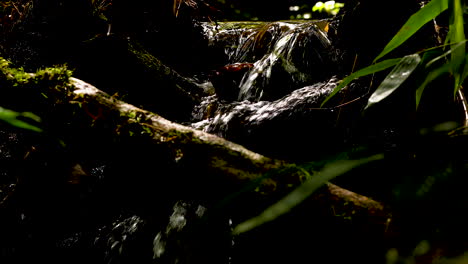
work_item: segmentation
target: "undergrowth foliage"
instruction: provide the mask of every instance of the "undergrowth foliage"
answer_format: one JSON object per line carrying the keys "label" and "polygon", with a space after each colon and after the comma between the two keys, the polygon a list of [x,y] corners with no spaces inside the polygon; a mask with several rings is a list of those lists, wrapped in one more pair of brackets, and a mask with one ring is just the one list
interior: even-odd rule
{"label": "undergrowth foliage", "polygon": [[[467,5],[460,0],[432,0],[409,18],[399,31],[384,48],[380,54],[374,59],[373,64],[357,71],[346,77],[322,103],[322,107],[342,89],[357,78],[373,74],[393,67],[392,70],[380,84],[368,100],[365,110],[383,101],[402,85],[416,70],[422,68],[425,73],[419,87],[415,89],[416,97],[415,107],[418,107],[425,87],[431,82],[440,77],[449,75],[454,81],[453,91],[455,95],[459,92],[468,74],[468,56],[466,52],[466,42],[464,28],[464,13]],[[346,165],[341,169],[341,163],[331,162],[308,181],[275,204],[266,209],[263,213],[240,224],[233,230],[237,234],[243,233],[274,219],[287,212],[300,203],[328,181],[334,178],[344,174],[353,168],[366,163],[384,158],[378,155],[358,160],[348,160]],[[379,61],[384,57],[400,46],[426,24],[440,15],[444,12],[450,12],[449,31],[444,44],[408,55],[401,58],[396,58]]]}
{"label": "undergrowth foliage", "polygon": [[[464,24],[464,14],[467,5],[460,0],[432,0],[409,18],[406,22],[375,59],[374,64],[355,72],[343,79],[328,98],[322,104],[322,106],[344,87],[357,78],[375,73],[389,68],[395,66],[393,70],[376,90],[370,98],[366,108],[385,99],[397,89],[417,68],[422,68],[425,73],[425,78],[421,79],[420,86],[416,89],[415,96],[415,106],[418,107],[425,87],[430,83],[440,77],[449,75],[454,81],[454,85],[453,89],[454,95],[460,90],[468,74],[468,56],[466,53],[466,42]],[[432,21],[445,12],[450,12],[449,31],[444,44],[409,55],[402,58],[389,59],[382,61],[379,60],[403,44],[428,22]],[[403,65],[408,64],[409,58],[413,58],[411,63],[411,67],[402,67]],[[389,79],[392,79],[392,85],[388,85]],[[423,55],[426,59],[420,60]]]}

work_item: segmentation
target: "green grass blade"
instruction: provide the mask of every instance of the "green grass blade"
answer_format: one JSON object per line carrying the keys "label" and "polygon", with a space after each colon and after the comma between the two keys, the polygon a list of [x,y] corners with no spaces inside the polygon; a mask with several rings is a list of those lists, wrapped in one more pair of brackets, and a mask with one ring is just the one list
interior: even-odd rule
{"label": "green grass blade", "polygon": [[290,193],[278,202],[266,209],[263,213],[236,226],[233,231],[234,234],[240,234],[246,232],[267,222],[271,221],[288,212],[303,201],[318,189],[332,179],[345,173],[358,166],[374,161],[383,159],[383,154],[380,154],[357,160],[349,160],[332,162],[324,167],[323,170]]}
{"label": "green grass blade", "polygon": [[466,54],[464,62],[464,68],[462,74],[461,80],[461,84],[463,84],[463,83],[467,76],[468,78],[468,54]]}
{"label": "green grass blade", "polygon": [[463,6],[460,0],[451,0],[450,5],[452,12],[452,22],[449,26],[449,43],[462,43],[462,45],[451,44],[451,59],[450,63],[452,67],[451,71],[454,77],[454,95],[456,94],[462,82],[463,71],[464,69],[463,64],[465,61],[466,49],[464,29]]}
{"label": "green grass blade", "polygon": [[[447,56],[452,54],[452,51],[453,49],[450,49],[448,50],[442,54],[431,60],[424,66],[427,68],[429,67],[436,62],[440,61],[442,59],[447,58]],[[453,44],[454,50],[455,49],[462,46],[462,45],[464,46],[466,42],[466,40],[463,41],[458,43],[455,43]],[[423,53],[426,55],[428,52]]]}
{"label": "green grass blade", "polygon": [[17,118],[22,116],[27,117],[32,119],[35,121],[39,121],[40,119],[39,117],[33,114],[28,112],[24,113],[20,113],[7,109],[0,107],[0,120],[1,120],[8,123],[13,126],[38,132],[39,132],[43,131],[41,129],[26,122],[19,119]]}
{"label": "green grass blade", "polygon": [[448,73],[449,73],[451,69],[451,65],[449,64],[445,64],[440,67],[432,71],[428,74],[427,74],[426,78],[422,84],[417,88],[416,93],[416,109],[418,108],[424,90],[427,85],[443,74]]}
{"label": "green grass blade", "polygon": [[388,97],[391,94],[406,80],[417,67],[421,61],[421,57],[417,54],[414,54],[403,57],[401,60],[387,76],[376,90],[371,96],[365,109],[366,109]]}
{"label": "green grass blade", "polygon": [[381,53],[374,59],[374,62],[378,60],[399,46],[403,43],[413,35],[423,26],[428,22],[435,18],[441,13],[448,8],[448,0],[432,0],[426,5],[417,12],[411,16],[397,33],[385,47]]}
{"label": "green grass blade", "polygon": [[321,107],[323,107],[327,101],[328,101],[334,96],[343,88],[351,82],[356,79],[360,77],[372,74],[386,69],[395,65],[399,63],[401,59],[399,58],[395,58],[397,59],[391,59],[380,62],[364,68],[360,70],[355,72],[343,79],[340,83],[325,100],[321,103]]}

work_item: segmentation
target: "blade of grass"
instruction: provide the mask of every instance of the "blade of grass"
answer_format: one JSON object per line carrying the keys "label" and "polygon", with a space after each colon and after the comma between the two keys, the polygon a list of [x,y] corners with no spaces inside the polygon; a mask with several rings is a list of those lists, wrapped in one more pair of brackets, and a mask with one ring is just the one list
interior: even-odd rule
{"label": "blade of grass", "polygon": [[[425,66],[427,68],[431,66],[434,63],[440,60],[441,59],[445,58],[449,55],[452,54],[452,49],[450,49],[448,50],[439,56],[429,61]],[[466,40],[463,41],[458,43],[453,44],[456,45],[453,47],[457,48],[466,43]],[[427,52],[423,53],[426,54]]]}
{"label": "blade of grass", "polygon": [[394,68],[386,77],[375,91],[371,96],[365,109],[367,109],[371,106],[383,100],[393,93],[396,89],[400,87],[403,82],[410,76],[417,67],[421,61],[421,57],[417,54],[413,54],[403,57],[401,60]]}
{"label": "blade of grass", "polygon": [[416,109],[418,108],[422,95],[423,92],[426,86],[440,76],[445,73],[449,73],[451,68],[451,64],[445,64],[440,67],[432,71],[428,74],[427,74],[426,78],[422,84],[417,88],[416,93]]}
{"label": "blade of grass", "polygon": [[460,0],[450,0],[450,5],[452,12],[452,22],[449,26],[449,43],[463,43],[460,45],[451,44],[451,59],[450,63],[452,67],[452,73],[454,77],[455,81],[454,85],[454,96],[455,96],[462,82],[463,70],[463,64],[465,61],[466,49],[464,29],[463,10],[463,6]]}
{"label": "blade of grass", "polygon": [[468,75],[468,54],[466,54],[465,59],[464,68],[462,73],[461,84],[461,86]]}
{"label": "blade of grass", "polygon": [[351,82],[356,79],[360,77],[368,75],[384,70],[397,64],[400,62],[401,58],[397,58],[395,59],[391,59],[380,62],[364,68],[360,70],[355,72],[343,79],[340,83],[325,100],[321,103],[321,107],[323,107],[327,101],[328,101],[334,96],[343,88]]}
{"label": "blade of grass", "polygon": [[40,119],[39,117],[31,113],[27,112],[23,113],[19,113],[11,110],[0,107],[0,120],[2,120],[8,123],[13,126],[38,132],[39,132],[43,131],[41,129],[26,122],[19,119],[17,118],[20,117],[25,117],[33,119],[35,121],[39,121]]}
{"label": "blade of grass", "polygon": [[430,21],[436,17],[448,8],[448,0],[432,0],[426,5],[417,12],[411,16],[397,33],[385,47],[381,53],[374,59],[374,63],[375,62],[396,48],[402,44],[419,30],[423,26]]}
{"label": "blade of grass", "polygon": [[303,201],[318,189],[332,179],[345,173],[358,166],[374,161],[383,159],[383,154],[378,154],[370,157],[357,160],[349,160],[333,162],[327,165],[316,175],[297,188],[278,202],[267,208],[264,212],[257,216],[237,225],[233,230],[233,234],[240,234],[246,232],[267,222],[271,221],[288,212]]}

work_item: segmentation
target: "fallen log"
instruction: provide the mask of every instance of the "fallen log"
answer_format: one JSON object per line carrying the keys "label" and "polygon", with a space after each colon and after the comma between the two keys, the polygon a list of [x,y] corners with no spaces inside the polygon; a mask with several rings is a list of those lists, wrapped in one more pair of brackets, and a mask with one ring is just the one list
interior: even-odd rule
{"label": "fallen log", "polygon": [[[4,60],[1,65],[0,81],[6,91],[0,103],[16,101],[20,98],[35,98],[21,101],[22,109],[37,113],[43,118],[42,125],[45,132],[61,136],[65,143],[84,154],[77,154],[82,160],[91,159],[98,153],[112,156],[106,158],[116,158],[127,166],[124,182],[128,183],[136,177],[140,180],[146,178],[136,189],[150,182],[156,188],[174,196],[182,196],[211,201],[218,201],[233,193],[243,198],[233,202],[246,202],[250,205],[270,203],[283,196],[301,184],[309,175],[303,168],[283,161],[266,157],[219,137],[169,121],[154,113],[141,109],[117,99],[81,80],[71,77],[67,79],[68,72],[61,69],[48,69],[32,74],[9,68],[8,63]],[[391,211],[378,202],[328,183],[316,195],[318,214],[345,220],[357,214],[356,225],[374,227],[384,233],[388,231],[392,215]],[[151,171],[148,175],[138,176],[132,171]],[[253,184],[253,188],[244,188]],[[14,98],[20,94],[25,96]],[[108,147],[108,150],[99,149]]]}

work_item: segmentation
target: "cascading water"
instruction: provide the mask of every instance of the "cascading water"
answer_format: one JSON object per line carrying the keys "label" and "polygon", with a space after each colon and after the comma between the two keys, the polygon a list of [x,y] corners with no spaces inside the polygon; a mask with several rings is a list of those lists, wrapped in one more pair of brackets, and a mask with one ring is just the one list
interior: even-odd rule
{"label": "cascading water", "polygon": [[[223,46],[227,64],[215,71],[211,79],[217,95],[205,97],[202,103],[193,110],[191,126],[228,139],[265,154],[287,158],[282,151],[286,152],[294,150],[292,138],[297,138],[301,131],[307,131],[308,121],[321,124],[307,135],[326,141],[324,137],[333,135],[329,131],[335,128],[337,117],[333,109],[320,109],[320,104],[336,87],[338,80],[335,76],[337,55],[327,31],[329,26],[326,21],[278,22],[259,24],[247,24],[245,29],[228,25],[221,25],[217,30],[205,28],[211,45]],[[288,141],[292,147],[282,148],[281,141]],[[305,147],[310,147],[303,138],[298,143]],[[336,106],[343,97],[337,96],[334,102]],[[277,150],[270,151],[271,145],[275,145]],[[355,87],[350,85],[348,92]]]}
{"label": "cascading water", "polygon": [[[325,57],[325,53],[330,49],[331,43],[324,32],[317,27],[312,21],[308,23],[291,25],[290,29],[282,34],[274,44],[272,50],[266,54],[259,60],[254,63],[254,67],[242,79],[239,89],[238,100],[245,100],[258,101],[264,99],[276,99],[277,97],[308,83],[314,80],[318,80],[324,76],[313,76],[322,74],[319,70],[319,66],[323,66],[327,64]],[[279,77],[272,75],[275,70]],[[309,50],[316,51],[311,53]]]}
{"label": "cascading water", "polygon": [[[286,159],[301,155],[305,157],[302,152],[320,148],[320,144],[328,144],[328,138],[334,135],[328,132],[335,128],[336,113],[335,109],[321,109],[320,104],[336,87],[339,79],[326,70],[333,60],[332,44],[325,31],[320,28],[316,22],[285,22],[265,23],[247,22],[244,28],[229,28],[219,29],[206,27],[205,32],[213,46],[222,46],[226,61],[225,66],[217,70],[219,74],[211,76],[216,93],[203,99],[200,104],[194,108],[190,125],[196,128],[242,144],[253,150],[267,155]],[[83,256],[83,260],[99,258],[106,263],[132,263],[135,259],[142,263],[211,263],[216,264],[238,263],[244,249],[242,243],[233,242],[238,239],[231,236],[232,223],[226,215],[213,217],[207,214],[212,210],[192,201],[179,201],[174,204],[171,215],[162,222],[142,215],[126,214],[88,234],[76,233],[64,239],[60,245],[65,250],[72,250],[76,248],[98,248],[97,252],[90,250],[89,256]],[[99,174],[104,168],[99,164],[91,170]],[[310,129],[311,121],[320,124]],[[303,140],[308,137],[315,138],[312,141]]]}
{"label": "cascading water", "polygon": [[293,118],[299,114],[304,114],[311,111],[320,108],[320,104],[330,93],[336,86],[338,81],[334,76],[327,81],[318,83],[301,88],[280,99],[271,102],[267,101],[251,102],[246,100],[239,102],[235,102],[228,104],[220,105],[214,113],[211,109],[216,102],[213,96],[207,97],[203,104],[201,104],[196,113],[198,118],[203,117],[212,116],[208,118],[192,124],[193,127],[223,137],[228,137],[230,124],[240,121],[247,132],[255,127],[282,117]]}
{"label": "cascading water", "polygon": [[[206,26],[205,30],[211,46],[221,46],[225,57],[224,66],[211,76],[216,93],[203,99],[193,110],[191,126],[236,142],[267,156],[300,160],[296,157],[308,158],[303,152],[318,153],[323,144],[330,149],[330,139],[335,135],[331,132],[336,126],[337,109],[321,109],[320,104],[336,87],[338,80],[331,69],[334,62],[333,45],[326,32],[317,22],[276,22],[272,23],[246,22],[243,28],[232,26],[219,28]],[[81,185],[68,186],[78,198],[73,205],[67,205],[67,214],[62,217],[63,212],[54,212],[49,219],[31,206],[13,215],[21,220],[21,224],[14,226],[15,230],[21,230],[34,220],[37,226],[29,227],[21,241],[30,241],[28,245],[16,245],[5,247],[14,259],[23,251],[43,252],[53,247],[59,254],[51,254],[62,262],[73,263],[217,263],[243,263],[236,256],[240,243],[233,246],[232,229],[229,212],[222,212],[223,216],[205,217],[210,210],[193,201],[177,202],[173,207],[172,215],[166,215],[166,205],[161,205],[149,195],[139,196],[137,192],[153,192],[152,186],[142,191],[144,183],[137,183],[131,188],[126,180],[127,172],[121,172],[116,164],[103,161],[89,164]],[[16,146],[0,146],[0,157],[7,161],[13,156],[20,160],[31,150],[21,150]],[[41,247],[43,230],[74,220],[72,228],[60,230]],[[0,184],[1,190],[9,192],[16,188],[16,177],[4,177]],[[0,138],[5,137],[11,144],[18,140],[16,135],[0,132]],[[0,201],[9,198],[9,193],[0,193]],[[17,233],[11,232],[5,241],[12,241]],[[59,200],[66,193],[58,192],[53,200]],[[152,177],[133,177],[131,182]],[[124,207],[118,203],[130,200]],[[2,174],[11,172],[3,167]],[[43,259],[50,256],[44,253]],[[343,97],[337,96],[335,102]],[[38,191],[38,197],[44,195]]]}
{"label": "cascading water", "polygon": [[243,76],[238,86],[236,99],[240,101],[245,100],[254,101],[278,99],[294,90],[313,83],[315,81],[322,81],[331,76],[328,70],[329,65],[334,61],[331,42],[325,30],[320,27],[318,22],[276,22],[264,24],[253,30],[250,26],[242,31],[237,28],[220,29],[217,34],[212,30],[207,30],[211,45],[223,45],[227,59],[226,64],[231,65],[239,63],[250,63],[254,66]]}

